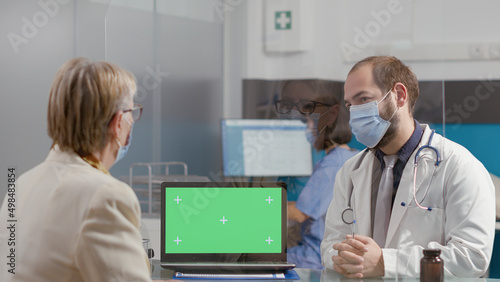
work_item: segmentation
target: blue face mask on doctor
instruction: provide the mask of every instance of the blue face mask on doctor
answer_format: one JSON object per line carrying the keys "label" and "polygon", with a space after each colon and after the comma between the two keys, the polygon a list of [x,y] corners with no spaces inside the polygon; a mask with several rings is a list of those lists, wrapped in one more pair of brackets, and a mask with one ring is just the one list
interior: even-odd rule
{"label": "blue face mask on doctor", "polygon": [[116,142],[117,142],[119,147],[118,151],[114,164],[115,164],[126,156],[127,153],[131,143],[132,137],[133,124],[127,119],[128,118],[123,117],[131,127],[128,139],[126,145],[122,146],[122,145],[118,139],[119,138],[116,138]]}
{"label": "blue face mask on doctor", "polygon": [[350,119],[349,123],[353,133],[358,141],[369,148],[375,147],[383,137],[387,131],[391,123],[390,121],[397,111],[397,108],[389,120],[385,120],[380,117],[378,105],[388,96],[392,89],[390,89],[380,101],[374,101],[360,105],[352,105],[350,108]]}

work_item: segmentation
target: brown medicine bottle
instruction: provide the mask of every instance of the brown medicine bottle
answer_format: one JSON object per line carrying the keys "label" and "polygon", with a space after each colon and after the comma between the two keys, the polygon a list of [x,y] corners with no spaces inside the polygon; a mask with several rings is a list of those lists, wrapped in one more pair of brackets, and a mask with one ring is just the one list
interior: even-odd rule
{"label": "brown medicine bottle", "polygon": [[424,256],[420,262],[420,282],[432,282],[436,281],[436,282],[444,280],[444,267],[443,262],[440,256],[441,251],[438,249],[427,249],[423,250]]}

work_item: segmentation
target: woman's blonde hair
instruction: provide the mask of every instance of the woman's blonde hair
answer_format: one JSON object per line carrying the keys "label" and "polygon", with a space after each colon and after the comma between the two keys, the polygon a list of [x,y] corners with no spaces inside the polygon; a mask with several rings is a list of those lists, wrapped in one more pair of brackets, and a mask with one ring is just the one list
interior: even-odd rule
{"label": "woman's blonde hair", "polygon": [[58,145],[62,151],[73,151],[80,154],[87,155],[104,148],[109,139],[113,137],[111,132],[108,132],[108,126],[117,111],[127,109],[127,103],[131,102],[136,91],[136,83],[133,74],[111,63],[102,61],[98,62],[93,62],[85,58],[76,58],[67,62],[60,67],[51,86],[48,108],[48,135],[53,139],[53,143]]}

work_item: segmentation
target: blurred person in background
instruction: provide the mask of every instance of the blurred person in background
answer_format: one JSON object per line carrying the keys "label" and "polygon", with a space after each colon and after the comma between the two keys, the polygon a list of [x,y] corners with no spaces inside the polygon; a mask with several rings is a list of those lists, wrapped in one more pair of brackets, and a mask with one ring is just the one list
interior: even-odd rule
{"label": "blurred person in background", "polygon": [[351,139],[352,134],[348,123],[349,115],[342,99],[342,84],[337,82],[317,80],[292,80],[283,82],[281,100],[276,101],[275,108],[281,118],[294,119],[299,119],[307,123],[306,137],[316,151],[324,150],[325,155],[314,167],[313,172],[304,188],[301,192],[296,202],[292,201],[288,202],[288,218],[300,224],[300,238],[297,246],[288,249],[288,261],[302,268],[322,269],[320,247],[324,232],[326,212],[333,196],[333,188],[337,171],[343,166],[344,162],[355,155],[358,151],[350,148],[346,145]]}

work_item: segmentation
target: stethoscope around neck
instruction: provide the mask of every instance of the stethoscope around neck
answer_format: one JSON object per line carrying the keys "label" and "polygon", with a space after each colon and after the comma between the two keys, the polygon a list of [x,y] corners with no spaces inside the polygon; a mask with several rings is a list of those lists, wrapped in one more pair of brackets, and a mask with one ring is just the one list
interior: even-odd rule
{"label": "stethoscope around neck", "polygon": [[[435,168],[439,165],[441,161],[441,157],[438,150],[433,146],[431,146],[431,144],[435,130],[432,130],[429,140],[427,144],[419,148],[415,156],[414,165],[413,190],[413,200],[418,208],[419,208],[430,211],[432,210],[432,207],[426,207],[421,205],[417,199],[416,194],[416,183],[418,163],[420,153],[425,149],[428,149],[434,151],[436,158],[435,164]],[[434,176],[434,172],[433,174],[430,181],[426,191],[423,196],[421,202],[425,198],[428,192]],[[405,202],[401,202],[401,206],[404,206],[402,207],[408,206]]]}
{"label": "stethoscope around neck", "polygon": [[[425,207],[420,204],[416,197],[416,178],[417,172],[418,162],[421,156],[421,152],[426,149],[434,152],[436,156],[435,167],[439,166],[439,165],[442,160],[438,150],[433,146],[431,145],[435,130],[432,130],[427,144],[420,147],[417,151],[414,162],[414,167],[413,190],[413,197],[412,201],[414,201],[417,207],[426,210],[430,211],[433,209],[430,207]],[[354,187],[353,183],[351,181],[351,187],[349,195],[347,198],[347,208],[341,213],[342,220],[345,224],[350,225],[355,223],[354,214],[351,204],[351,200]],[[369,151],[368,148],[364,150],[363,154],[358,161],[356,165],[354,170],[357,170],[360,166],[366,155]],[[433,174],[426,191],[420,202],[422,202],[425,198],[429,190],[432,179],[434,176],[434,172]],[[411,207],[404,202],[401,202],[401,206],[406,207]]]}

